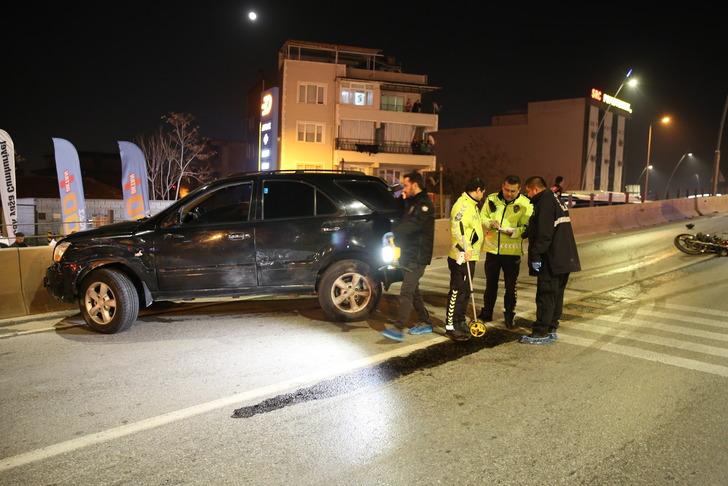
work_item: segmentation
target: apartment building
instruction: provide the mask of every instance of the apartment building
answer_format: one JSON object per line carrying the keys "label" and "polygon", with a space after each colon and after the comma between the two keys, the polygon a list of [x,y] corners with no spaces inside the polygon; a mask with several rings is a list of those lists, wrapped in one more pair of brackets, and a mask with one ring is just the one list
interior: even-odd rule
{"label": "apartment building", "polygon": [[[277,95],[279,102],[278,138],[277,159],[258,169],[342,169],[357,170],[393,181],[412,170],[435,171],[436,162],[430,134],[438,130],[437,104],[423,100],[423,96],[439,89],[429,85],[427,75],[403,73],[400,66],[376,49],[288,40],[279,51],[279,88]],[[271,140],[261,131],[260,140]],[[260,123],[265,128],[271,125]]]}

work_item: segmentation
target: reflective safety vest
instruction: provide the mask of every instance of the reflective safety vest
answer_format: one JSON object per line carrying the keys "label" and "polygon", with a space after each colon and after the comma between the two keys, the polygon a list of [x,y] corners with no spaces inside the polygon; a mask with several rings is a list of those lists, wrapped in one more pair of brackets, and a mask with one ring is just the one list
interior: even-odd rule
{"label": "reflective safety vest", "polygon": [[[533,213],[533,206],[526,196],[520,195],[511,202],[506,202],[501,192],[489,194],[481,211],[482,224],[485,226],[486,232],[484,248],[487,253],[522,256],[524,252],[522,248],[523,235],[527,227],[530,218]],[[515,231],[512,236],[507,233],[490,228],[492,221],[497,221],[502,229],[514,228]]]}
{"label": "reflective safety vest", "polygon": [[448,255],[452,259],[457,260],[458,254],[466,249],[471,249],[471,254],[470,261],[478,261],[484,239],[483,230],[477,201],[464,192],[458,199],[452,207],[450,220],[451,246]]}

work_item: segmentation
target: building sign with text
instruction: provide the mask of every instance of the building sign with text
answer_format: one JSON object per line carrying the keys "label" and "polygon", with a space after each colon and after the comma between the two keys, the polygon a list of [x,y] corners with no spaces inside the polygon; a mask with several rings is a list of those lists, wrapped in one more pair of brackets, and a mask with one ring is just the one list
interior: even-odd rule
{"label": "building sign with text", "polygon": [[625,101],[609,95],[605,93],[601,90],[593,88],[591,91],[591,98],[596,101],[598,101],[617,108],[631,114],[632,112],[631,104]]}
{"label": "building sign with text", "polygon": [[278,142],[279,120],[279,88],[272,88],[262,93],[261,104],[261,117],[259,137],[259,170],[264,171],[278,169]]}

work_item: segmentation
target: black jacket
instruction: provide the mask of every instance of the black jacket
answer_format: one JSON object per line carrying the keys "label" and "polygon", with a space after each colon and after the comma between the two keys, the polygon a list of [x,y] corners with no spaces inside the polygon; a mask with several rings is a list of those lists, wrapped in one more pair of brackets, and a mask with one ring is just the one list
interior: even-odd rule
{"label": "black jacket", "polygon": [[400,259],[405,267],[408,262],[424,265],[430,265],[433,251],[435,217],[433,205],[426,192],[422,191],[418,195],[404,200],[404,211],[401,221],[393,230],[396,244],[401,247],[402,254]]}
{"label": "black jacket", "polygon": [[548,266],[550,272],[555,275],[570,273],[581,270],[577,248],[567,207],[562,204],[551,190],[546,189],[531,199],[534,208],[534,212],[529,221],[528,230],[529,248],[528,253],[530,274],[534,275],[530,262],[541,261]]}

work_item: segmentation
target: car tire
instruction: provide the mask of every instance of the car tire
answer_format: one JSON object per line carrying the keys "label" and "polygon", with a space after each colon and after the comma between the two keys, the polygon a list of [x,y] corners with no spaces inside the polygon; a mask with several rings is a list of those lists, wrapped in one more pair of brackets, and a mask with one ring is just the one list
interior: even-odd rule
{"label": "car tire", "polygon": [[358,260],[342,260],[331,265],[323,274],[318,289],[318,297],[320,305],[328,318],[337,321],[355,321],[365,319],[377,306],[382,294],[382,284],[372,276],[370,265]]}
{"label": "car tire", "polygon": [[94,271],[85,278],[79,290],[79,307],[84,320],[91,329],[102,333],[111,334],[122,331],[127,328],[137,319],[139,308],[139,298],[133,283],[124,273],[109,269],[102,269]]}

